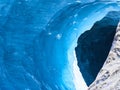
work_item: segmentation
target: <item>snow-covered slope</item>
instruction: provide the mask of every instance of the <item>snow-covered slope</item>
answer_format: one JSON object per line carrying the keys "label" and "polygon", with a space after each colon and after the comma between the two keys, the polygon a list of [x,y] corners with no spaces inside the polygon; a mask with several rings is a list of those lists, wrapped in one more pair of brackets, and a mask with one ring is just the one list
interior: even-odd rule
{"label": "snow-covered slope", "polygon": [[120,90],[120,23],[119,23],[117,28],[113,43],[111,49],[107,58],[104,64],[97,77],[95,81],[90,86],[88,90]]}

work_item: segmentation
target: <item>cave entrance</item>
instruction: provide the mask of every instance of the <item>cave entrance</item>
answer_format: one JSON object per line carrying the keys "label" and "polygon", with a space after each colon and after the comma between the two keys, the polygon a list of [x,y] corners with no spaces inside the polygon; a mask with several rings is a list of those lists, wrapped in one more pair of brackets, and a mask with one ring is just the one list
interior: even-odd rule
{"label": "cave entrance", "polygon": [[[77,47],[75,49],[77,59],[79,68],[80,68],[80,70],[85,81],[88,86],[94,81],[98,73],[102,67],[107,57],[111,47],[116,30],[117,24],[118,26],[119,19],[117,19],[112,16],[111,17],[111,13],[109,13],[109,14],[99,21],[98,21],[93,25],[91,29],[86,31],[81,35],[80,36],[78,39],[77,43]],[[115,12],[114,14],[116,14]],[[112,14],[113,15],[113,12]]]}

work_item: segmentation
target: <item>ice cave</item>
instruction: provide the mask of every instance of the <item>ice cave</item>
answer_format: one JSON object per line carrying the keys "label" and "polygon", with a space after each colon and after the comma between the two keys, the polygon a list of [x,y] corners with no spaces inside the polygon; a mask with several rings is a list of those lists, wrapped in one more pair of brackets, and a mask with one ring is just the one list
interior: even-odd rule
{"label": "ice cave", "polygon": [[116,31],[120,18],[120,0],[59,0],[55,1],[45,0],[0,0],[0,90],[87,90],[90,85],[96,78],[106,59],[111,48]]}

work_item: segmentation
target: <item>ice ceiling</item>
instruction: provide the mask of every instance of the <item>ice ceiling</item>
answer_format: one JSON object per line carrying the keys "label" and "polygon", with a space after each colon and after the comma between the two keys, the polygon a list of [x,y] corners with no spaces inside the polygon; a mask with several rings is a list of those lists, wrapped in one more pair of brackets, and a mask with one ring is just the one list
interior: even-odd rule
{"label": "ice ceiling", "polygon": [[75,49],[77,42],[78,37],[84,32],[92,27],[94,23],[102,18],[110,11],[118,11],[120,7],[119,2],[101,2],[97,1],[92,3],[84,3],[89,0],[78,1],[78,0],[74,2],[73,0],[69,1],[60,1],[60,0],[52,2],[48,0],[44,1],[45,0],[13,0],[9,1],[5,0],[1,0],[0,3],[0,60],[0,89],[5,90],[17,90],[15,89],[21,90],[25,89],[26,90],[85,90],[87,87],[82,77],[78,67],[75,53]]}

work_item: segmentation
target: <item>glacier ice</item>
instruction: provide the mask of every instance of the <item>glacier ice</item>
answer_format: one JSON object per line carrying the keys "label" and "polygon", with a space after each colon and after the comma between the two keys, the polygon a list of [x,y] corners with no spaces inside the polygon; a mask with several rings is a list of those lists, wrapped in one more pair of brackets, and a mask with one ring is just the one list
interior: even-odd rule
{"label": "glacier ice", "polygon": [[[75,84],[75,79],[74,66],[77,67],[77,71],[80,75],[77,65],[77,62],[73,59],[74,55],[73,53],[76,46],[78,37],[86,30],[89,30],[95,22],[99,20],[105,16],[111,10],[113,6],[116,11],[119,7],[116,2],[111,3],[105,2],[98,2],[81,4],[80,2],[78,3],[73,0],[59,0],[55,1],[43,0],[0,0],[0,89],[5,90],[24,90],[22,89],[29,90],[77,90],[78,88],[85,89],[79,84]],[[69,3],[75,3],[73,4],[67,4]],[[80,83],[85,83],[84,81]],[[71,58],[67,56],[73,57]]]}

